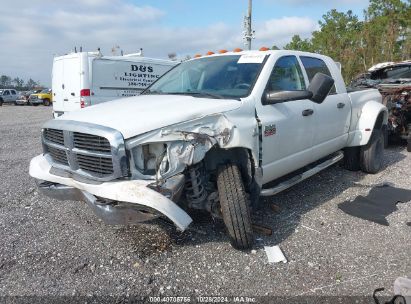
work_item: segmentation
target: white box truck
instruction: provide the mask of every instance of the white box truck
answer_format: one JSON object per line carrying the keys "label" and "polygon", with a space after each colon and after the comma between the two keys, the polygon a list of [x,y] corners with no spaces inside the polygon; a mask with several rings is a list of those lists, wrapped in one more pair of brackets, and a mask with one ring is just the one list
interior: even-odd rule
{"label": "white box truck", "polygon": [[104,102],[123,97],[138,95],[155,80],[156,80],[179,62],[173,61],[144,57],[139,54],[133,54],[121,56],[104,56],[99,52],[75,52],[62,56],[54,57],[52,76],[53,108],[53,117],[57,117],[67,112]]}

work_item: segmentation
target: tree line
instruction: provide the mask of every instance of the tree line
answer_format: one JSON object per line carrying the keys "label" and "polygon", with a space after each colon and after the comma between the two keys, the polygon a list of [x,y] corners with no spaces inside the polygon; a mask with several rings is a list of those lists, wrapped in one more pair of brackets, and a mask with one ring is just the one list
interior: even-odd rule
{"label": "tree line", "polygon": [[[319,22],[319,30],[313,32],[311,38],[303,39],[298,35],[293,36],[290,42],[283,48],[289,50],[298,50],[319,53],[329,56],[342,64],[342,73],[346,82],[350,82],[352,78],[358,74],[366,71],[372,66],[380,62],[411,60],[411,0],[370,0],[368,7],[363,11],[364,17],[362,21],[350,10],[346,12],[340,12],[334,9],[326,13]],[[278,48],[273,45],[273,49]]]}
{"label": "tree line", "polygon": [[37,88],[42,88],[42,87],[38,81],[34,81],[34,80],[30,78],[29,80],[25,81],[22,79],[18,77],[14,78],[12,78],[9,76],[5,75],[1,75],[0,78],[0,88],[3,89],[9,88],[13,88],[19,91],[24,91],[31,90]]}

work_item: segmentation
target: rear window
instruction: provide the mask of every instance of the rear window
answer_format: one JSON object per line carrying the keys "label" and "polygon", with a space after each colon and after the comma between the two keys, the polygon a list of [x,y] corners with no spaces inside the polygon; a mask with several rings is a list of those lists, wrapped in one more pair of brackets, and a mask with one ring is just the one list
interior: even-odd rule
{"label": "rear window", "polygon": [[[323,60],[317,58],[302,56],[300,58],[306,71],[309,80],[311,83],[312,78],[318,73],[322,73],[331,77],[333,77],[332,76],[327,66]],[[336,94],[336,90],[335,85],[334,85],[330,92],[330,94]]]}

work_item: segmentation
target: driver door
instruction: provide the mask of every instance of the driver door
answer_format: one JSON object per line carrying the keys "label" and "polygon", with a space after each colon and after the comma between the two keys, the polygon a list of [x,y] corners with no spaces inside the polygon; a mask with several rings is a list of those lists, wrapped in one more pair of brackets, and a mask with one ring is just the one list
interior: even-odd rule
{"label": "driver door", "polygon": [[[314,136],[313,132],[315,124],[313,115],[314,103],[307,99],[292,101],[264,105],[262,100],[261,105],[257,105],[257,114],[262,126],[262,152],[263,184],[268,182],[300,168],[310,163],[310,154],[313,143]],[[275,64],[273,69],[264,94],[269,91],[297,91],[306,89],[306,85],[300,64],[296,56],[285,56],[279,58]]]}

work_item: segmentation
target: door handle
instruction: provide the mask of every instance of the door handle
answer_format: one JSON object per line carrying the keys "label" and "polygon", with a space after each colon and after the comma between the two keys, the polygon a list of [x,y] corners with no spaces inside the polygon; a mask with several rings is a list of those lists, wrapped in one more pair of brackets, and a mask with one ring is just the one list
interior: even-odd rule
{"label": "door handle", "polygon": [[345,107],[345,103],[338,103],[337,106],[338,109],[341,109]]}
{"label": "door handle", "polygon": [[309,116],[313,114],[314,112],[315,111],[311,109],[307,109],[303,111],[302,110],[302,115],[305,116]]}
{"label": "door handle", "polygon": [[70,94],[73,96],[75,96],[75,93],[73,92]]}
{"label": "door handle", "polygon": [[64,99],[64,101],[68,101],[68,99]]}

